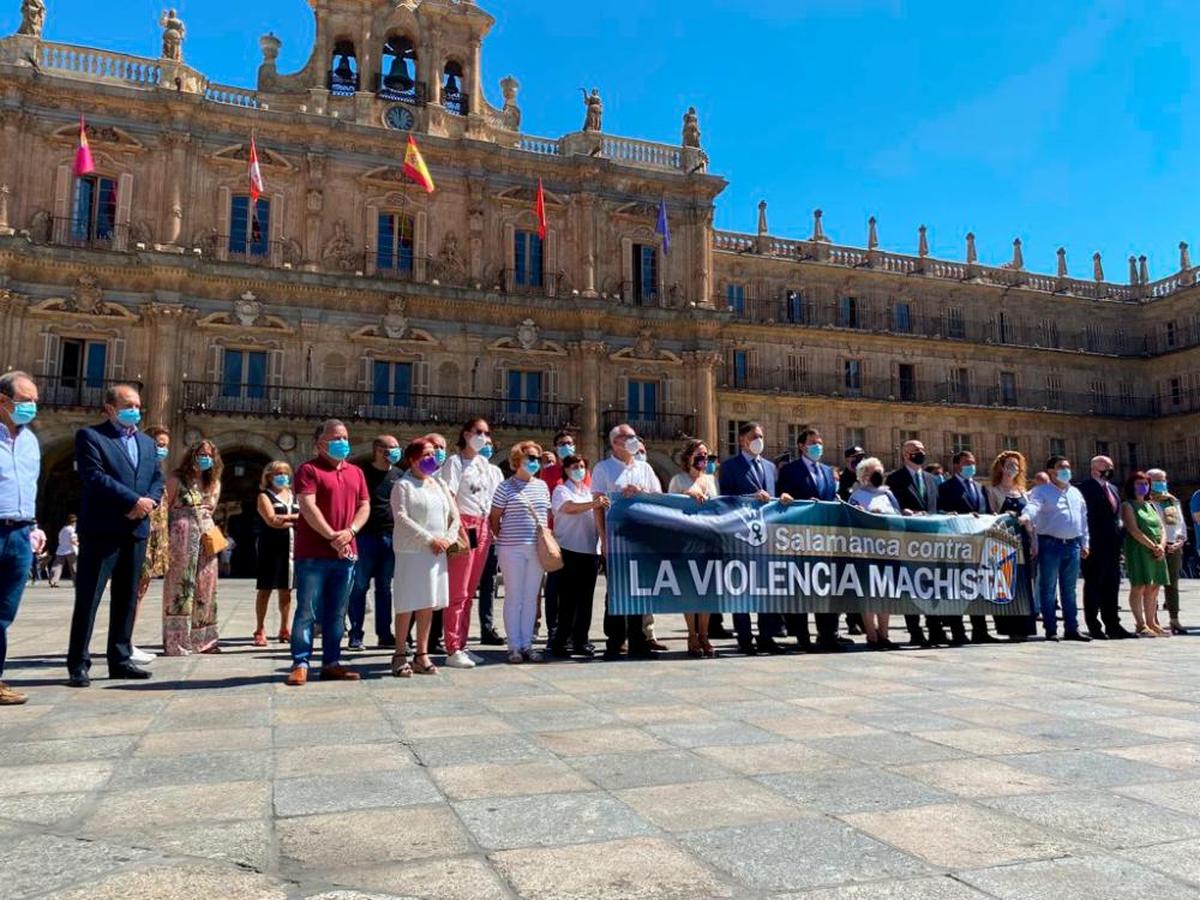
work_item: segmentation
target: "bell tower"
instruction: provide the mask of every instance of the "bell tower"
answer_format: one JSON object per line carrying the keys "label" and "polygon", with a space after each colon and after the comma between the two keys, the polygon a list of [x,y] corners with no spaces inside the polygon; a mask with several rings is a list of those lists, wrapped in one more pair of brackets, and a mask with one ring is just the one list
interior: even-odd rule
{"label": "bell tower", "polygon": [[264,59],[259,71],[258,90],[269,97],[272,108],[295,108],[304,112],[331,115],[356,122],[444,135],[495,139],[494,130],[515,131],[519,121],[513,80],[505,79],[503,110],[490,107],[483,96],[482,45],[495,20],[472,0],[310,0],[316,21],[316,36],[312,53],[305,67],[293,75],[280,75],[276,67],[280,41],[269,34],[262,40]]}

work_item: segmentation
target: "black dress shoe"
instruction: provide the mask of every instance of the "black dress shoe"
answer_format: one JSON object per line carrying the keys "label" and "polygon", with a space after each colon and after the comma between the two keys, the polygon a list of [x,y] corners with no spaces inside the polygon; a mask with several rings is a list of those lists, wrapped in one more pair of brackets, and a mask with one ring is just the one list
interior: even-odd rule
{"label": "black dress shoe", "polygon": [[755,656],[759,653],[753,642],[739,640],[738,645],[739,651],[744,655],[751,656]]}
{"label": "black dress shoe", "polygon": [[931,629],[928,637],[928,641],[931,646],[944,646],[949,644],[950,642],[944,631]]}
{"label": "black dress shoe", "polygon": [[1077,631],[1073,632],[1069,632],[1064,635],[1064,639],[1068,641],[1081,642],[1088,643],[1086,642],[1091,642],[1091,638]]}
{"label": "black dress shoe", "polygon": [[817,642],[816,648],[818,653],[839,653],[844,652],[847,648],[840,642],[836,640],[823,640]]}
{"label": "black dress shoe", "polygon": [[918,632],[916,633],[910,633],[909,639],[907,643],[913,646],[917,646],[923,648],[929,648],[933,646],[932,642],[922,633]]}
{"label": "black dress shoe", "polygon": [[1050,642],[1058,642],[1061,640],[1057,634],[1049,634],[1045,636],[1045,641]]}
{"label": "black dress shoe", "polygon": [[843,645],[847,645],[851,646],[857,643],[848,637],[838,635],[840,636],[835,637],[837,642]]}
{"label": "black dress shoe", "polygon": [[581,645],[576,645],[571,649],[574,655],[590,659],[595,657],[595,648],[593,644],[589,643]]}
{"label": "black dress shoe", "polygon": [[973,634],[971,640],[972,644],[989,644],[1002,643],[999,639],[986,632],[982,634]]}
{"label": "black dress shoe", "polygon": [[1106,635],[1106,639],[1114,640],[1133,639],[1137,637],[1137,635],[1122,627],[1117,629],[1109,629]]}
{"label": "black dress shoe", "polygon": [[151,678],[151,673],[147,670],[132,664],[128,664],[122,666],[110,667],[108,676],[110,680],[145,680]]}
{"label": "black dress shoe", "polygon": [[1098,630],[1089,629],[1088,636],[1093,640],[1110,640],[1109,636],[1102,631],[1097,629]]}
{"label": "black dress shoe", "polygon": [[90,677],[85,673],[72,673],[69,677],[68,686],[76,688],[85,688],[90,686],[91,682]]}
{"label": "black dress shoe", "polygon": [[605,649],[602,656],[603,660],[611,662],[620,660],[621,656],[620,650],[614,649]]}
{"label": "black dress shoe", "polygon": [[654,650],[647,646],[643,647],[631,648],[628,655],[631,659],[642,660],[653,660],[658,659],[660,655],[659,651]]}
{"label": "black dress shoe", "polygon": [[1008,641],[1011,643],[1023,643],[1028,640],[1027,636],[1023,635],[1018,635],[1014,634],[1009,636]]}
{"label": "black dress shoe", "polygon": [[814,651],[814,648],[811,639],[800,641],[799,639],[791,648],[794,652],[801,653],[810,653]]}
{"label": "black dress shoe", "polygon": [[760,639],[757,643],[757,648],[759,652],[771,655],[781,655],[786,654],[787,650],[773,639],[768,638],[766,639]]}
{"label": "black dress shoe", "polygon": [[709,626],[708,637],[711,639],[725,640],[734,637],[734,634],[723,626],[719,625]]}
{"label": "black dress shoe", "polygon": [[479,643],[486,646],[501,646],[505,644],[505,640],[497,633],[495,629],[487,629],[482,632]]}

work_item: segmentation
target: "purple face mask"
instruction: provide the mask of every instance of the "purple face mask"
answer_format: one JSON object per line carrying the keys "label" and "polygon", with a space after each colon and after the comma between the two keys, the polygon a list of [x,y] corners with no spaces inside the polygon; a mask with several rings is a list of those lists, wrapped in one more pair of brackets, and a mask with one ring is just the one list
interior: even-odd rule
{"label": "purple face mask", "polygon": [[1135,483],[1135,493],[1140,497],[1146,497],[1150,492],[1150,485],[1144,482]]}
{"label": "purple face mask", "polygon": [[432,476],[438,471],[439,467],[436,457],[424,457],[417,463],[417,467],[425,476]]}

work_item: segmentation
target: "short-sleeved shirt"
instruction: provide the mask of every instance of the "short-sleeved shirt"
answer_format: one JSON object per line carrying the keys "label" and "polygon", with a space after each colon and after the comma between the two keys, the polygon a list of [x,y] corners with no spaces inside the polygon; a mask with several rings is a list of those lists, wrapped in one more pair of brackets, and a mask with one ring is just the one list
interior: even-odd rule
{"label": "short-sleeved shirt", "polygon": [[[297,496],[315,495],[317,506],[328,524],[335,532],[347,529],[353,523],[358,507],[369,499],[366,481],[362,469],[348,463],[342,463],[336,467],[321,456],[301,465],[295,473],[295,492]],[[321,537],[301,514],[295,530],[294,559],[339,559],[338,554],[327,540]],[[356,541],[350,544],[351,553],[357,554]]]}
{"label": "short-sleeved shirt", "polygon": [[490,512],[493,495],[504,478],[502,471],[480,454],[467,461],[457,453],[448,459],[441,468],[437,476],[446,486],[454,497],[461,515],[473,517],[486,517]]}
{"label": "short-sleeved shirt", "polygon": [[390,504],[392,486],[403,474],[397,467],[391,466],[382,472],[371,463],[361,467],[367,486],[371,507],[370,515],[364,530],[376,535],[391,535],[394,525]]}
{"label": "short-sleeved shirt", "polygon": [[[501,511],[501,528],[496,543],[498,547],[534,545],[538,527],[547,523],[550,510],[550,495],[545,483],[535,477],[527,481],[514,476],[506,480],[497,488],[492,501],[492,509]],[[536,514],[536,519],[530,512],[531,505]]]}
{"label": "short-sleeved shirt", "polygon": [[599,538],[595,515],[591,509],[578,513],[564,513],[561,508],[567,503],[590,503],[593,498],[592,490],[585,484],[577,484],[569,480],[555,487],[552,496],[552,506],[555,514],[554,523],[554,534],[562,548],[577,553],[595,555],[599,554]]}
{"label": "short-sleeved shirt", "polygon": [[72,525],[66,525],[59,531],[58,540],[58,544],[56,550],[56,555],[61,556],[69,556],[77,552],[76,526]]}
{"label": "short-sleeved shirt", "polygon": [[592,491],[596,494],[605,494],[622,491],[629,486],[634,486],[647,493],[662,494],[661,484],[653,469],[647,462],[634,460],[627,465],[615,457],[609,457],[597,464],[592,471]]}

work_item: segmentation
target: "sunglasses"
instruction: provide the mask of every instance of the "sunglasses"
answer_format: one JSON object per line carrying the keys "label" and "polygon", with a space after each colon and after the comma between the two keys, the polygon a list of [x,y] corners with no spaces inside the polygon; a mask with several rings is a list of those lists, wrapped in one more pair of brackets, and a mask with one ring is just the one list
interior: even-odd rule
{"label": "sunglasses", "polygon": [[704,455],[698,455],[692,458],[693,465],[702,465],[707,463],[708,457]]}
{"label": "sunglasses", "polygon": [[527,461],[540,462],[541,461],[541,457],[537,455],[527,455]]}

